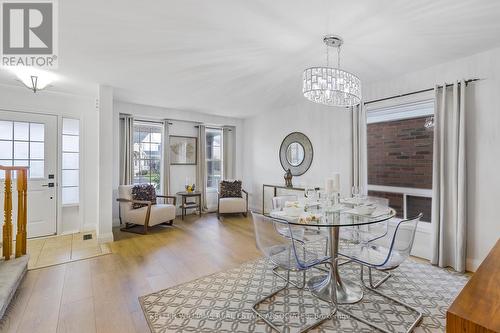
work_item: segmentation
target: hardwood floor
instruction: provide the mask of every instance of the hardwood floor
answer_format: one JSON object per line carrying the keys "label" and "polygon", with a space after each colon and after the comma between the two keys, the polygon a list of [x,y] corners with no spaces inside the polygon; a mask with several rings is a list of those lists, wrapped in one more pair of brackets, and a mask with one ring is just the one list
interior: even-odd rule
{"label": "hardwood floor", "polygon": [[227,216],[220,223],[214,214],[208,214],[201,217],[190,215],[184,221],[176,220],[173,227],[164,227],[154,228],[149,235],[136,235],[115,230],[115,242],[109,244],[113,253],[95,258],[29,271],[0,325],[0,332],[106,332],[149,332],[138,301],[139,296],[195,279],[199,277],[236,266],[246,261],[261,257],[254,243],[253,229],[250,219],[237,216]]}

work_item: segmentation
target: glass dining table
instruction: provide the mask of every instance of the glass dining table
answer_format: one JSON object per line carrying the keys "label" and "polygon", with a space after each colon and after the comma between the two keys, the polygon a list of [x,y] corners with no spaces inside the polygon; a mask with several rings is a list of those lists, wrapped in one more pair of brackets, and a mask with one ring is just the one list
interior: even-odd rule
{"label": "glass dining table", "polygon": [[[306,213],[299,216],[288,216],[286,211],[272,211],[268,215],[272,217],[286,220],[289,223],[314,228],[324,228],[328,238],[332,267],[334,269],[327,274],[313,276],[307,283],[311,292],[321,299],[328,301],[332,301],[332,296],[331,291],[333,287],[336,292],[336,302],[342,304],[351,304],[360,301],[363,297],[363,291],[360,285],[351,281],[342,279],[339,273],[338,264],[340,233],[340,228],[368,226],[386,221],[390,219],[396,215],[396,211],[388,206],[378,207],[375,211],[370,214],[366,214],[359,213],[359,210],[351,205],[338,205],[327,208],[318,203],[317,205],[309,206]],[[307,218],[308,214],[316,217],[313,219]]]}

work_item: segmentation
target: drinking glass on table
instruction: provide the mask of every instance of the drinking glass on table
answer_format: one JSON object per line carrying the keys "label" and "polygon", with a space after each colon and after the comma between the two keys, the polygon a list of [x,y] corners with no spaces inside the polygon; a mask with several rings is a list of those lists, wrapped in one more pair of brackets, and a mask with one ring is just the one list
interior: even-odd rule
{"label": "drinking glass on table", "polygon": [[305,189],[305,193],[304,193],[306,198],[307,198],[309,202],[313,202],[316,201],[317,197],[317,192],[315,188],[307,186]]}
{"label": "drinking glass on table", "polygon": [[357,186],[352,186],[351,193],[353,198],[357,198],[359,195],[359,187]]}
{"label": "drinking glass on table", "polygon": [[352,196],[354,200],[355,204],[361,204],[363,201],[365,197],[364,192],[364,188],[361,186],[352,186],[352,191],[351,189]]}

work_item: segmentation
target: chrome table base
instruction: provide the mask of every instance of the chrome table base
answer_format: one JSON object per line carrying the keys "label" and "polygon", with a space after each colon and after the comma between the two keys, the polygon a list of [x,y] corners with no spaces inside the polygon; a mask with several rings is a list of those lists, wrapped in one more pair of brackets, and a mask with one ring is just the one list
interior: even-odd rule
{"label": "chrome table base", "polygon": [[[338,266],[339,266],[338,261],[339,228],[335,227],[330,227],[329,231],[330,251],[331,255],[332,271],[328,274],[321,276],[313,276],[307,283],[309,290],[316,296],[322,300],[339,304],[351,304],[359,302],[363,297],[363,288],[357,284],[350,281],[343,281],[339,275]],[[336,297],[334,300],[334,295],[331,293],[332,285],[336,291]]]}
{"label": "chrome table base", "polygon": [[334,283],[336,284],[336,298],[338,304],[351,304],[359,302],[363,297],[363,293],[362,288],[358,285],[349,281],[345,281],[339,280],[335,283],[329,275],[323,276],[316,276],[310,279],[307,283],[309,290],[316,296],[321,299],[325,301],[332,302],[331,291],[331,287]]}

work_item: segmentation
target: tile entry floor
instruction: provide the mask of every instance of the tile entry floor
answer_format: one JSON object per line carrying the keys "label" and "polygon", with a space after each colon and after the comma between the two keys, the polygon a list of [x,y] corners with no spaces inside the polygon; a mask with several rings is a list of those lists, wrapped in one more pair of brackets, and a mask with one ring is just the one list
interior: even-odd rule
{"label": "tile entry floor", "polygon": [[[27,251],[29,255],[28,269],[33,269],[84,259],[111,253],[110,247],[106,244],[98,244],[95,232],[87,232],[83,233],[77,233],[66,235],[61,235],[42,238],[27,239]],[[88,234],[92,235],[91,239],[84,240],[83,236]]]}

